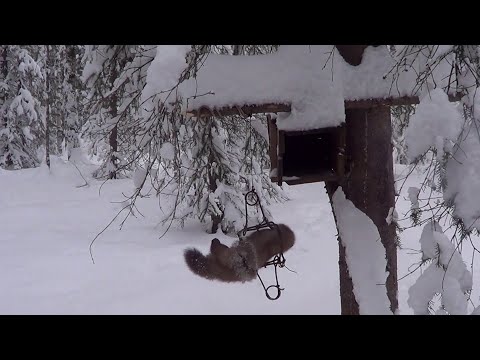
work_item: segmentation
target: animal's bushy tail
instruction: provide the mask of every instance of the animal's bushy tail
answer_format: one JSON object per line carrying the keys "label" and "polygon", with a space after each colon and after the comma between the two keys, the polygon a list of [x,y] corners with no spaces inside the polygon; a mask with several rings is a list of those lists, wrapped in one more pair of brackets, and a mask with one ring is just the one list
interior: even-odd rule
{"label": "animal's bushy tail", "polygon": [[210,277],[208,273],[207,264],[208,258],[204,255],[198,250],[194,248],[190,248],[185,250],[184,255],[185,260],[190,270],[194,273],[202,277],[206,278]]}

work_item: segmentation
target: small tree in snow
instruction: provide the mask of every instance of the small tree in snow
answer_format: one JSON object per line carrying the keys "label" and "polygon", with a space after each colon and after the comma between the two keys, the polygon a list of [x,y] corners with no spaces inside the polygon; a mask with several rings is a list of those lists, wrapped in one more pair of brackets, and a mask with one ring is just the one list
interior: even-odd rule
{"label": "small tree in snow", "polygon": [[84,138],[89,145],[89,152],[103,160],[103,165],[94,175],[98,177],[106,176],[113,179],[123,172],[133,170],[138,165],[142,166],[145,156],[151,156],[151,140],[156,127],[155,119],[151,114],[142,112],[142,91],[146,83],[147,71],[156,53],[156,46],[150,45],[116,45],[114,46],[103,46],[87,47],[85,54],[86,65],[83,71],[83,78],[89,91],[87,106],[89,116],[83,130]]}
{"label": "small tree in snow", "polygon": [[95,176],[100,177],[106,174],[111,180],[118,176],[118,168],[121,164],[122,156],[118,150],[118,108],[121,104],[124,91],[123,84],[118,84],[117,80],[127,64],[132,60],[130,51],[131,47],[127,45],[103,45],[101,46],[90,46],[86,48],[85,57],[86,64],[83,73],[83,79],[89,91],[87,105],[89,120],[85,125],[84,134],[91,142],[90,151],[104,161],[103,166],[96,172]]}
{"label": "small tree in snow", "polygon": [[43,89],[43,78],[41,69],[26,47],[15,45],[3,45],[0,49],[0,156],[0,166],[7,169],[17,169],[37,166],[40,162],[37,152],[43,144],[45,125],[40,101],[38,97]]}
{"label": "small tree in snow", "polygon": [[45,95],[45,100],[48,104],[50,123],[53,130],[50,141],[53,146],[52,149],[54,154],[60,155],[66,152],[67,158],[69,158],[72,149],[79,146],[79,135],[83,119],[82,84],[80,80],[81,59],[83,47],[75,45],[48,45],[47,65],[45,70],[46,76],[46,82],[49,89]]}

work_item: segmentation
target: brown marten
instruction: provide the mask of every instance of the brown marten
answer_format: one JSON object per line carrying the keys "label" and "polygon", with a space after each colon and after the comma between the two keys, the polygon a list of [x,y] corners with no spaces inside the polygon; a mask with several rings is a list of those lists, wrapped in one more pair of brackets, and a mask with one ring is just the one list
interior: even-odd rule
{"label": "brown marten", "polygon": [[216,238],[211,241],[210,252],[206,257],[198,250],[194,248],[185,249],[184,256],[185,260],[189,268],[193,273],[210,280],[217,280],[225,282],[244,282],[253,280],[256,276],[257,270],[265,265],[272,257],[281,252],[285,253],[288,250],[295,244],[295,236],[292,230],[286,225],[282,224],[278,224],[278,228],[269,229],[253,232],[244,239],[237,241],[230,247],[223,244]]}

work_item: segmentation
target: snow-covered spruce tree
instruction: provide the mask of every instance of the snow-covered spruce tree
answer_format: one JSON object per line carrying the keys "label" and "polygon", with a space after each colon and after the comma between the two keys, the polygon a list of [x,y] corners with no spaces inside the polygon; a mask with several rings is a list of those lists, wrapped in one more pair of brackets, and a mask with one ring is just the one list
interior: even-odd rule
{"label": "snow-covered spruce tree", "polygon": [[122,156],[118,151],[118,110],[123,94],[123,88],[115,85],[120,73],[131,59],[130,46],[126,45],[96,45],[87,47],[84,56],[85,65],[82,76],[88,91],[86,107],[88,116],[83,132],[84,136],[89,142],[89,152],[102,160],[103,164],[93,176],[97,177],[106,176],[111,179],[117,178]]}
{"label": "snow-covered spruce tree", "polygon": [[[174,194],[175,199],[183,199],[180,203],[176,202],[177,209],[173,208],[171,203],[167,202],[164,210],[168,215],[165,220],[173,218],[183,221],[187,218],[198,218],[201,222],[209,221],[208,231],[215,233],[219,227],[226,233],[235,233],[242,229],[245,223],[245,209],[244,194],[254,188],[259,195],[268,217],[268,205],[272,199],[284,199],[283,194],[270,180],[267,169],[262,164],[266,157],[266,140],[260,136],[253,126],[248,132],[243,124],[247,120],[238,118],[221,119],[212,116],[211,118],[190,120],[186,121],[180,126],[178,138],[174,141],[182,151],[178,154],[180,165],[177,177],[175,169],[171,170],[171,178],[181,180],[170,184],[161,195]],[[164,142],[160,154],[161,158],[175,165],[173,152],[176,146]],[[261,221],[261,212],[250,213]],[[260,122],[257,118],[251,122]]]}
{"label": "snow-covered spruce tree", "polygon": [[[245,214],[245,207],[244,194],[250,190],[255,189],[264,208],[267,217],[271,217],[268,208],[271,200],[282,200],[286,198],[277,185],[272,183],[269,177],[268,139],[266,121],[264,116],[253,117],[249,119],[239,116],[231,116],[221,117],[211,116],[203,126],[204,131],[210,132],[209,136],[200,136],[204,141],[206,153],[204,160],[207,165],[208,171],[206,191],[209,194],[202,199],[197,199],[198,204],[205,204],[200,206],[200,220],[204,220],[207,213],[211,220],[211,226],[207,229],[215,234],[219,224],[224,233],[236,233],[245,225],[245,216],[256,216],[259,222],[262,215],[259,211],[249,214]],[[268,45],[230,45],[231,55],[249,55],[273,52],[277,47]],[[202,168],[202,164],[198,164]]]}
{"label": "snow-covered spruce tree", "polygon": [[41,100],[45,108],[45,132],[44,136],[45,146],[45,162],[49,169],[51,164],[50,159],[51,152],[56,150],[55,145],[51,140],[53,134],[52,129],[53,125],[52,114],[52,105],[54,102],[52,88],[53,83],[54,61],[54,54],[50,45],[46,45],[38,48],[38,58],[42,59],[43,63],[44,91]]}
{"label": "snow-covered spruce tree", "polygon": [[31,53],[35,57],[42,72],[43,84],[38,90],[38,98],[41,102],[44,115],[45,133],[44,141],[45,149],[45,159],[48,166],[50,166],[50,154],[61,155],[66,152],[67,158],[70,158],[71,149],[79,146],[80,119],[82,115],[81,92],[81,83],[79,79],[80,74],[78,70],[80,58],[77,54],[81,52],[81,46],[71,45],[40,45],[32,47]]}
{"label": "snow-covered spruce tree", "polygon": [[88,92],[86,105],[87,120],[82,131],[84,138],[88,140],[90,154],[97,155],[103,162],[103,166],[93,175],[97,177],[107,176],[112,179],[117,177],[117,168],[119,164],[117,136],[117,125],[118,89],[114,89],[114,84],[121,70],[127,62],[128,50],[127,45],[95,45],[87,46],[84,55],[84,67],[82,77]]}
{"label": "snow-covered spruce tree", "polygon": [[85,120],[84,102],[85,92],[84,85],[81,79],[83,66],[82,61],[85,47],[81,45],[65,45],[65,49],[62,53],[64,60],[62,91],[65,95],[65,108],[64,131],[66,145],[67,157],[70,158],[72,149],[80,147],[80,132]]}
{"label": "snow-covered spruce tree", "polygon": [[229,225],[238,231],[242,225],[237,223],[242,217],[242,196],[239,190],[240,180],[240,161],[237,150],[239,148],[234,138],[227,133],[218,119],[213,117],[200,120],[192,120],[187,127],[191,129],[192,139],[181,139],[190,143],[193,150],[183,161],[186,166],[195,171],[188,174],[188,180],[179,191],[185,194],[186,205],[182,215],[186,217],[197,217],[203,222],[210,216],[211,222],[210,232],[215,233],[221,223],[224,230]]}
{"label": "snow-covered spruce tree", "polygon": [[[438,313],[467,313],[466,301],[473,284],[462,280],[457,276],[449,276],[449,271],[456,272],[462,263],[460,252],[469,249],[474,252],[478,251],[478,239],[472,235],[478,235],[480,211],[478,195],[480,191],[478,179],[480,175],[480,131],[479,100],[478,89],[480,82],[479,45],[412,45],[402,47],[397,51],[398,65],[396,70],[400,76],[403,71],[415,70],[417,76],[417,86],[420,102],[410,119],[405,138],[407,149],[407,155],[413,166],[424,171],[424,179],[419,189],[410,189],[412,204],[412,212],[416,225],[426,224],[420,241],[422,246],[422,262],[433,260],[431,265],[424,272],[410,290],[409,303],[416,313],[428,313],[428,303],[434,295],[440,295],[441,304]],[[418,193],[423,193],[427,200],[418,201]],[[449,225],[444,231],[439,227],[440,223]],[[447,232],[450,237],[450,245],[445,241]],[[457,99],[452,99],[452,95],[457,95]]]}
{"label": "snow-covered spruce tree", "polygon": [[7,169],[16,169],[34,167],[40,164],[39,150],[44,144],[44,118],[39,97],[43,90],[43,77],[41,69],[29,51],[36,46],[2,45],[0,49],[0,167]]}
{"label": "snow-covered spruce tree", "polygon": [[49,89],[45,97],[48,104],[48,110],[52,132],[50,143],[54,146],[50,147],[54,154],[61,155],[65,153],[69,159],[72,149],[80,146],[79,141],[79,136],[83,114],[82,109],[82,84],[80,77],[82,46],[74,45],[46,45],[48,56],[46,56],[47,64],[45,71],[46,77],[46,82]]}
{"label": "snow-covered spruce tree", "polygon": [[143,117],[141,109],[141,94],[146,82],[146,76],[148,68],[154,57],[156,46],[148,45],[116,45],[114,46],[99,46],[87,47],[85,54],[86,63],[83,73],[83,78],[89,92],[87,104],[88,118],[83,130],[84,138],[89,144],[90,153],[98,156],[104,161],[103,165],[94,175],[98,177],[116,178],[122,170],[132,170],[142,158],[148,146],[150,139],[148,133],[152,128],[152,124],[149,120],[149,116]]}
{"label": "snow-covered spruce tree", "polygon": [[[236,149],[235,157],[241,159],[239,173],[240,176],[237,190],[243,195],[250,190],[254,189],[258,196],[263,209],[267,218],[271,219],[271,214],[269,210],[269,205],[275,201],[283,201],[288,198],[281,188],[271,181],[270,174],[270,158],[268,154],[269,142],[266,117],[263,115],[257,115],[249,118],[238,116],[232,116],[223,118],[222,125],[231,138],[233,143],[229,146],[232,150]],[[242,219],[242,223],[244,226],[244,208],[245,204],[242,196],[242,201],[236,207],[238,216]],[[262,213],[257,209],[248,209],[253,211],[248,216],[253,217],[258,221],[262,221]],[[222,228],[224,231],[232,225],[227,221]],[[229,216],[226,218],[233,218],[233,216]],[[238,206],[242,206],[241,210]]]}
{"label": "snow-covered spruce tree", "polygon": [[123,162],[118,169],[122,170],[133,170],[139,167],[148,167],[149,159],[155,157],[157,126],[148,115],[146,117],[142,111],[142,100],[141,96],[146,83],[147,74],[149,67],[155,56],[156,50],[156,45],[138,45],[130,50],[132,55],[131,60],[123,69],[116,81],[115,86],[123,88],[123,95],[122,100],[118,109],[118,120],[117,124],[118,130],[118,147],[120,151],[124,156]]}
{"label": "snow-covered spruce tree", "polygon": [[[175,88],[181,84],[182,80],[195,76],[195,72],[205,55],[212,51],[225,54],[239,54],[238,46],[215,47],[195,46],[189,51],[183,48],[183,71],[177,69],[177,80],[171,79],[171,87],[164,85],[158,86],[158,79],[165,75],[157,72],[174,55],[172,47],[159,47],[156,58],[149,71],[149,87],[142,97],[151,99],[155,94],[155,87],[164,89],[159,100],[153,101],[153,106],[143,112],[162,116],[162,126],[157,128],[155,146],[158,150],[159,170],[154,176],[158,193],[161,198],[160,206],[164,215],[163,222],[178,221],[182,225],[187,218],[197,218],[202,222],[208,222],[207,231],[216,232],[220,227],[224,233],[235,233],[244,227],[245,211],[244,194],[254,186],[266,206],[272,199],[279,200],[286,199],[281,190],[271,182],[268,175],[268,142],[265,138],[266,128],[265,119],[259,118],[250,120],[238,117],[210,117],[206,119],[186,118],[179,110],[181,101],[189,100],[176,98]],[[167,104],[178,104],[177,108]],[[256,216],[262,215],[257,211]]]}

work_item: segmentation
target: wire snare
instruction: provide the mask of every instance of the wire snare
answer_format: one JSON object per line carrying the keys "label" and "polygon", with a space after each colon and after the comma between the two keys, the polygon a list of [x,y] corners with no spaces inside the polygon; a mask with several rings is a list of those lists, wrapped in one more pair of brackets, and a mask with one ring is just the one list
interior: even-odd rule
{"label": "wire snare", "polygon": [[[241,241],[248,231],[258,231],[265,228],[276,229],[281,243],[281,233],[277,224],[272,221],[269,221],[266,217],[258,195],[254,188],[245,194],[245,210],[246,222],[243,230],[239,231],[238,235]],[[256,272],[259,279],[265,292],[266,297],[270,300],[277,300],[281,295],[281,291],[285,289],[279,286],[277,267],[284,268],[286,260],[282,249],[279,254],[275,255],[273,259],[269,261],[263,266],[264,268],[273,265],[275,270],[275,274],[276,284],[266,287],[257,270]],[[258,206],[259,206],[263,216],[262,222],[256,225],[248,226],[248,206]],[[276,288],[277,292],[275,296],[271,296],[268,291],[272,288]]]}

